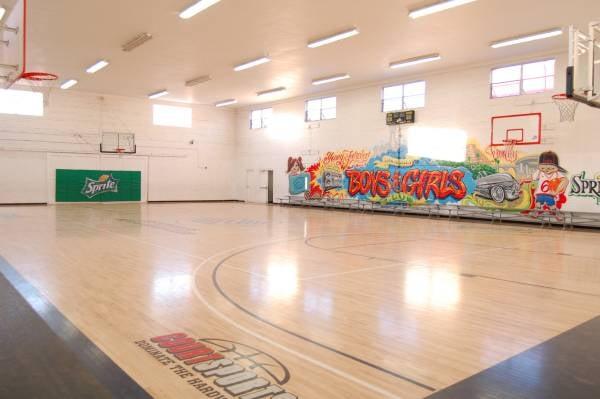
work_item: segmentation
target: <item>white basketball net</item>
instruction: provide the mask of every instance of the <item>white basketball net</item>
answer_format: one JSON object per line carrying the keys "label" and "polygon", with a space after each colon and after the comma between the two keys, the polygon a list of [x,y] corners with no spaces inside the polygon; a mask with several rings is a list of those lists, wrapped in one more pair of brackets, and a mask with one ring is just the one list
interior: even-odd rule
{"label": "white basketball net", "polygon": [[579,104],[578,102],[573,100],[569,98],[565,95],[553,95],[553,100],[559,109],[560,115],[560,122],[574,122],[575,118],[576,111]]}

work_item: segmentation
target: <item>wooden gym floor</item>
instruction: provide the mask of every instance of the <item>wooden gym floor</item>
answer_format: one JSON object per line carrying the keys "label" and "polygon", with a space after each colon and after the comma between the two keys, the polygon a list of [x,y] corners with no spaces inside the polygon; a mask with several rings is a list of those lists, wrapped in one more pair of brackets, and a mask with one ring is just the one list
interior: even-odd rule
{"label": "wooden gym floor", "polygon": [[[53,331],[67,346],[80,331],[94,353],[125,372],[121,383],[136,383],[152,397],[168,399],[205,398],[277,399],[300,398],[475,398],[600,398],[600,235],[593,231],[566,231],[507,224],[502,225],[234,203],[151,204],[0,207],[0,269],[13,286],[28,284],[40,296],[27,299],[42,320],[52,311],[73,327],[69,330],[51,325]],[[15,350],[15,359],[4,356],[0,378],[12,380],[12,397],[19,397],[19,386],[35,385],[36,372],[25,369],[16,378],[7,365],[29,355]],[[0,351],[8,343],[7,335],[0,334]],[[9,346],[19,345],[17,333]]]}

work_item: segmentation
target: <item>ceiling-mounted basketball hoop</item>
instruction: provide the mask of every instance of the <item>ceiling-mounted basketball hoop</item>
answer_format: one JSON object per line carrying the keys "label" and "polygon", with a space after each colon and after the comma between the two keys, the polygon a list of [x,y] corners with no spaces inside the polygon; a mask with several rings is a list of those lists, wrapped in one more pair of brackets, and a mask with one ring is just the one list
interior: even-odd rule
{"label": "ceiling-mounted basketball hoop", "polygon": [[4,88],[8,89],[13,85],[18,82],[29,87],[33,91],[44,93],[44,103],[48,104],[50,92],[57,82],[58,76],[55,74],[42,71],[28,71],[27,66],[27,55],[28,44],[27,40],[28,26],[28,0],[17,0],[9,15],[5,18],[5,22],[0,28],[2,32],[2,42],[8,42],[6,50],[2,52],[2,58],[0,61],[0,69],[8,70],[11,72],[0,77],[5,81]]}

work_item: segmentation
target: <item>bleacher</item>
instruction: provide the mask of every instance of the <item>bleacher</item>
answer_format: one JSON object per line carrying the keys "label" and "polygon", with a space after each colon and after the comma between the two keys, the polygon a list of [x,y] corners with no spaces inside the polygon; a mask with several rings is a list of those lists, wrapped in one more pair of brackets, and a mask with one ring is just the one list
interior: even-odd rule
{"label": "bleacher", "polygon": [[526,215],[523,211],[492,208],[482,208],[473,206],[454,204],[434,204],[428,205],[422,204],[412,205],[407,202],[398,202],[391,204],[385,204],[359,199],[341,199],[329,198],[307,199],[301,196],[293,196],[289,195],[279,198],[278,204],[287,206],[313,207],[332,210],[336,209],[361,212],[382,213],[401,216],[406,215],[421,215],[429,218],[468,219],[488,220],[492,223],[500,223],[507,221],[530,223],[538,224],[542,227],[557,226],[564,229],[578,227],[600,228],[600,215],[579,212],[551,211],[544,212],[532,211]]}

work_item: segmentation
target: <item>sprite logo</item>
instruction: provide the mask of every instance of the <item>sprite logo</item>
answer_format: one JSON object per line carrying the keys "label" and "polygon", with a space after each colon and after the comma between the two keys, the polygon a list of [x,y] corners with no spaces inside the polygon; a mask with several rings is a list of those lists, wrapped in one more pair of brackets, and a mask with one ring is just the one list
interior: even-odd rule
{"label": "sprite logo", "polygon": [[85,185],[80,193],[89,199],[101,194],[111,192],[118,193],[118,184],[119,180],[115,179],[112,175],[101,175],[98,180],[94,180],[86,177]]}

